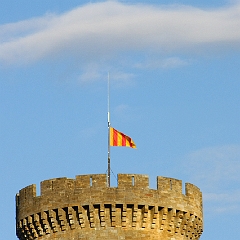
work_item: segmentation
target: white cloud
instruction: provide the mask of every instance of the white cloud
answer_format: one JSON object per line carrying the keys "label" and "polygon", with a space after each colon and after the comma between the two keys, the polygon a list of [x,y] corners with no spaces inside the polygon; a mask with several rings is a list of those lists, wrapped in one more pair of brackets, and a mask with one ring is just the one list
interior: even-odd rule
{"label": "white cloud", "polygon": [[214,48],[219,50],[223,48],[234,47],[239,49],[240,43],[240,4],[233,5],[235,6],[216,9],[205,10],[187,6],[155,6],[136,4],[125,4],[114,1],[105,1],[107,2],[89,4],[75,9],[61,15],[47,15],[40,18],[31,19],[15,23],[0,26],[0,62],[5,64],[20,63],[31,63],[35,61],[49,57],[59,57],[66,54],[80,58],[82,62],[105,60],[111,59],[119,54],[133,52],[140,52],[144,54],[180,51],[200,51],[206,47],[209,49]]}

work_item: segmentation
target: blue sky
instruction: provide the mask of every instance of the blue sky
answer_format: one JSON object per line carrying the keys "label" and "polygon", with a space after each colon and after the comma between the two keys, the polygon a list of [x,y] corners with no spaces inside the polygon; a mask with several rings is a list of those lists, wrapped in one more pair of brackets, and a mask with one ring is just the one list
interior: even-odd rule
{"label": "blue sky", "polygon": [[38,190],[40,181],[51,178],[66,176],[73,179],[76,175],[92,173],[105,173],[107,169],[107,75],[110,71],[110,106],[112,126],[132,137],[139,149],[111,148],[112,170],[112,186],[116,185],[115,175],[119,173],[137,173],[149,175],[151,187],[156,188],[156,176],[166,176],[181,179],[196,185],[203,191],[204,209],[204,232],[201,239],[239,239],[238,216],[240,212],[240,126],[240,1],[104,1],[5,1],[1,0],[0,17],[0,155],[2,164],[0,178],[1,183],[0,194],[0,230],[2,239],[15,239],[15,194],[22,188],[33,183],[37,184]]}

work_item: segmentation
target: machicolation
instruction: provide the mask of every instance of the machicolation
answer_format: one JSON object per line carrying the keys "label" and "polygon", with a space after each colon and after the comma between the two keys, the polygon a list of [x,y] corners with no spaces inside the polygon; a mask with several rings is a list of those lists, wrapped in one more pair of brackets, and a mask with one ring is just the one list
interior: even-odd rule
{"label": "machicolation", "polygon": [[149,189],[149,179],[147,175],[129,174],[118,174],[118,183],[117,187],[107,187],[107,176],[104,174],[94,174],[92,175],[82,175],[76,176],[76,179],[58,178],[47,180],[41,182],[41,192],[40,196],[36,196],[36,185],[34,184],[23,188],[16,196],[16,231],[17,235],[20,240],[29,240],[33,239],[46,240],[113,240],[122,239],[149,240],[176,240],[199,239],[203,230],[202,199],[202,194],[198,188],[192,184],[188,183],[185,184],[185,194],[182,193],[182,180],[157,176],[157,189]]}

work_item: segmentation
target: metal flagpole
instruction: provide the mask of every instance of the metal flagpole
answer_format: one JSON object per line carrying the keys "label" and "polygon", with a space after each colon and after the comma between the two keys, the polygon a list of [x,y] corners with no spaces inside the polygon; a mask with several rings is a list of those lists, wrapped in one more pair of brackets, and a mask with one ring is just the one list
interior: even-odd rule
{"label": "metal flagpole", "polygon": [[110,170],[111,172],[110,163],[110,82],[109,71],[108,73],[108,176],[107,174],[108,187],[110,187]]}

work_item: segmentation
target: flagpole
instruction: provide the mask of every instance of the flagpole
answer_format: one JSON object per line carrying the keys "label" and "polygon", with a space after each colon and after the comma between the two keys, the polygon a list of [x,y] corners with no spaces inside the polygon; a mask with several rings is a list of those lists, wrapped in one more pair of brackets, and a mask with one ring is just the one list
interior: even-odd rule
{"label": "flagpole", "polygon": [[110,165],[110,82],[109,71],[108,73],[108,173],[107,177],[108,187],[110,187],[110,168],[111,170]]}

